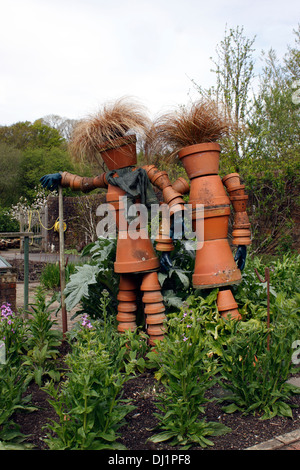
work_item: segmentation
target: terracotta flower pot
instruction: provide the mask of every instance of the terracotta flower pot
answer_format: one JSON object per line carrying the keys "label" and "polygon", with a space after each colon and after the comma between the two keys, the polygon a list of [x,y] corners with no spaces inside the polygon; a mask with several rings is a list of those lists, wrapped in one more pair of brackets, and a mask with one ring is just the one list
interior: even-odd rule
{"label": "terracotta flower pot", "polygon": [[135,322],[121,322],[123,323],[119,323],[117,327],[117,330],[122,333],[123,332],[129,330],[133,331],[135,330],[137,326]]}
{"label": "terracotta flower pot", "polygon": [[133,275],[127,274],[121,274],[120,277],[119,290],[122,291],[120,290],[126,291],[133,290],[137,289],[138,285],[137,281]]}
{"label": "terracotta flower pot", "polygon": [[156,302],[158,303],[145,304],[144,312],[147,314],[155,314],[160,313],[165,311],[165,307],[163,303],[164,302]]}
{"label": "terracotta flower pot", "polygon": [[248,195],[244,195],[240,196],[234,196],[230,197],[230,200],[234,208],[235,212],[245,212],[247,207],[247,205]]}
{"label": "terracotta flower pot", "polygon": [[163,301],[163,297],[160,290],[156,291],[148,291],[144,292],[144,294],[142,298],[142,302],[147,303],[156,303],[161,302]]}
{"label": "terracotta flower pot", "polygon": [[238,173],[232,173],[227,175],[222,178],[222,181],[228,191],[230,191],[238,186],[240,186],[240,177]]}
{"label": "terracotta flower pot", "polygon": [[224,205],[230,205],[230,200],[225,190],[220,177],[217,175],[211,175],[195,178],[191,181],[189,204],[192,204],[193,208],[197,204],[202,204],[206,207],[210,207]]}
{"label": "terracotta flower pot", "polygon": [[241,273],[234,260],[227,238],[223,239],[205,241],[202,248],[196,251],[195,267],[193,277],[193,284],[195,288],[203,289],[234,284],[238,284],[241,280]]}
{"label": "terracotta flower pot", "polygon": [[[230,208],[228,204],[228,206],[223,206],[216,208],[207,208],[203,211],[198,213],[195,209],[192,213],[193,227],[196,232],[197,236],[197,240],[201,242],[201,236],[203,236],[203,240],[211,240],[223,238],[227,238],[228,234],[228,224],[230,212]],[[203,224],[203,227],[200,225]]]}
{"label": "terracotta flower pot", "polygon": [[219,168],[219,156],[221,148],[219,144],[215,143],[203,143],[189,146],[182,149],[178,154],[179,157],[182,162],[185,169],[190,180],[199,176],[207,175],[218,174]]}
{"label": "terracotta flower pot", "polygon": [[166,319],[166,315],[163,313],[157,313],[159,314],[148,315],[146,321],[147,325],[159,325],[163,324],[163,323]]}
{"label": "terracotta flower pot", "polygon": [[[119,237],[117,242],[116,259],[114,266],[115,273],[135,273],[153,270],[159,268],[159,260],[155,253],[151,240],[148,238],[144,238],[132,239],[125,231],[123,239],[122,232],[119,232]],[[146,232],[144,236],[147,236]]]}
{"label": "terracotta flower pot", "polygon": [[[164,201],[166,204],[170,204],[170,202],[175,200],[176,198],[177,200],[178,201],[182,201],[181,194],[173,189],[172,186],[168,186],[163,189],[163,195]],[[178,203],[177,202],[173,202],[176,203]]]}
{"label": "terracotta flower pot", "polygon": [[151,273],[144,274],[140,289],[142,291],[157,291],[161,289],[161,287],[159,283],[158,278],[157,272],[149,272]]}
{"label": "terracotta flower pot", "polygon": [[180,177],[172,184],[172,188],[176,191],[183,195],[188,193],[190,190],[190,186],[189,184],[184,178]]}
{"label": "terracotta flower pot", "polygon": [[131,290],[120,290],[117,296],[117,299],[121,301],[131,302],[136,300],[136,295],[135,291]]}
{"label": "terracotta flower pot", "polygon": [[238,311],[238,306],[230,289],[226,290],[223,290],[219,291],[217,299],[217,306],[218,310],[223,318],[227,319],[229,318],[237,320],[241,319],[241,316]]}
{"label": "terracotta flower pot", "polygon": [[163,190],[165,188],[172,185],[171,184],[169,178],[166,171],[157,171],[159,172],[155,173],[151,180],[151,183],[156,186],[160,188],[159,189]]}
{"label": "terracotta flower pot", "polygon": [[232,235],[234,237],[232,241],[232,244],[235,245],[250,245],[251,243],[251,232],[249,229],[245,229],[241,228],[243,229],[237,229],[233,230]]}
{"label": "terracotta flower pot", "polygon": [[136,315],[134,314],[127,313],[123,312],[119,312],[116,317],[117,321],[125,323],[131,322],[135,322],[136,318]]}
{"label": "terracotta flower pot", "polygon": [[156,342],[159,341],[163,340],[164,339],[164,335],[155,335],[157,336],[153,336],[149,337],[149,345],[151,346],[155,346]]}
{"label": "terracotta flower pot", "polygon": [[234,215],[234,219],[233,228],[242,228],[246,229],[250,228],[250,224],[249,219],[247,212],[243,211],[244,212],[236,212]]}
{"label": "terracotta flower pot", "polygon": [[137,309],[137,305],[135,302],[123,301],[119,301],[117,308],[118,312],[131,313],[136,311]]}
{"label": "terracotta flower pot", "polygon": [[162,324],[158,325],[149,325],[148,330],[147,328],[147,333],[151,336],[158,336],[162,335],[167,332],[167,328]]}
{"label": "terracotta flower pot", "polygon": [[128,166],[132,166],[136,165],[137,161],[136,146],[136,140],[135,136],[130,136],[119,139],[115,139],[114,143],[116,147],[101,151],[101,156],[107,166],[109,170],[120,169]]}
{"label": "terracotta flower pot", "polygon": [[245,185],[239,185],[229,191],[228,190],[230,197],[235,196],[241,196],[245,195]]}

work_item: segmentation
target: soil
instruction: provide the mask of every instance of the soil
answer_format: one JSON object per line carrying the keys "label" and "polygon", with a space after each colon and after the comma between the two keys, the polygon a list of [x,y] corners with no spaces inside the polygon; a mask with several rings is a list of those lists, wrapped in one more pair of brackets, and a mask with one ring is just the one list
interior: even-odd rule
{"label": "soil", "polygon": [[[296,395],[291,399],[290,404],[294,405],[293,412],[293,418],[277,417],[263,421],[257,416],[250,415],[244,416],[240,413],[226,414],[221,410],[223,405],[214,401],[205,405],[205,420],[220,422],[229,427],[232,431],[223,436],[209,437],[215,446],[205,448],[205,450],[242,450],[275,437],[300,428],[300,395]],[[136,408],[126,416],[126,424],[121,428],[119,441],[129,450],[136,451],[144,450],[155,451],[162,451],[179,450],[166,443],[155,444],[147,440],[158,432],[154,429],[158,422],[154,414],[159,411],[156,406],[157,400],[158,384],[152,371],[147,371],[132,379],[124,385],[123,397],[128,399]],[[50,397],[33,382],[26,391],[32,395],[32,404],[38,410],[30,413],[18,412],[12,416],[12,420],[20,426],[20,431],[27,436],[26,441],[32,445],[35,450],[48,450],[45,440],[47,433],[47,424],[53,420],[57,420],[57,415],[48,401]],[[30,281],[38,281],[42,267],[41,263],[30,265]],[[215,386],[209,393],[208,398],[222,396],[223,390],[220,386]],[[60,351],[62,361],[69,348],[67,344],[62,344]],[[22,280],[22,267],[14,263],[19,272],[18,279]],[[203,450],[201,447],[193,447],[189,450]],[[300,372],[296,375],[300,376]]]}
{"label": "soil", "polygon": [[[205,405],[205,420],[219,422],[231,428],[231,432],[222,436],[208,437],[215,445],[204,450],[242,450],[254,445],[299,428],[300,424],[300,395],[296,395],[288,402],[294,406],[292,419],[278,416],[268,420],[260,420],[258,416],[249,415],[245,416],[238,412],[227,414],[222,411],[223,405],[214,401]],[[156,406],[158,389],[159,386],[152,371],[147,371],[132,379],[124,385],[123,398],[129,399],[131,404],[135,406],[134,410],[127,415],[125,424],[120,430],[121,437],[117,440],[124,445],[127,450],[134,451],[146,450],[151,451],[161,451],[180,450],[180,448],[172,447],[167,443],[154,444],[147,439],[158,432],[154,428],[159,423],[154,413],[159,412]],[[58,418],[49,402],[49,396],[33,382],[26,393],[32,393],[32,405],[39,409],[31,413],[17,412],[12,417],[13,421],[20,426],[20,431],[27,436],[26,441],[34,446],[35,450],[47,450],[48,446],[45,442],[47,431],[47,424]],[[209,398],[222,396],[223,390],[219,384],[207,393]],[[68,348],[67,345],[61,347],[61,361]],[[193,447],[189,450],[203,450],[201,447]]]}

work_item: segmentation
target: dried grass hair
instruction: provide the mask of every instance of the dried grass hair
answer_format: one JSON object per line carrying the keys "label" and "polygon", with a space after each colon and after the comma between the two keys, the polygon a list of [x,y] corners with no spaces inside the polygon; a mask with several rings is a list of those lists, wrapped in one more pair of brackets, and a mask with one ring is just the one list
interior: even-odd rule
{"label": "dried grass hair", "polygon": [[162,155],[168,155],[168,159],[173,159],[182,148],[195,144],[218,141],[224,137],[228,136],[233,125],[232,122],[225,109],[211,100],[202,99],[193,103],[189,106],[184,106],[160,116],[154,122],[147,145],[155,153],[159,153]]}
{"label": "dried grass hair", "polygon": [[74,129],[70,140],[69,149],[72,156],[75,161],[87,162],[96,165],[102,164],[101,152],[136,140],[136,134],[143,137],[147,136],[147,130],[151,127],[151,122],[144,107],[133,100],[126,98],[122,98],[116,101],[104,104],[102,108],[95,115],[91,115],[84,119],[78,122]]}

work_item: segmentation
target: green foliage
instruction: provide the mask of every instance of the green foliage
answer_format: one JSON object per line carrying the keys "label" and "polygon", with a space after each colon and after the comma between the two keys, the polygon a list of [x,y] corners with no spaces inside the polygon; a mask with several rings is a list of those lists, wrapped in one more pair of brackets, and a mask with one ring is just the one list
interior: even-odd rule
{"label": "green foliage", "polygon": [[48,149],[52,147],[60,147],[64,140],[56,129],[54,129],[37,121],[33,124],[28,121],[25,122],[19,122],[10,126],[0,126],[0,141],[5,143],[8,145],[17,149],[23,150],[35,148],[41,148]]}
{"label": "green foliage", "polygon": [[114,273],[114,265],[116,249],[116,240],[99,238],[97,241],[87,246],[82,253],[82,257],[90,255],[92,264],[86,264],[76,267],[76,272],[70,276],[70,279],[66,286],[65,292],[66,296],[66,305],[68,310],[70,310],[80,303],[82,310],[78,310],[77,314],[86,313],[92,318],[101,318],[102,314],[101,306],[99,300],[103,291],[106,290],[110,293],[110,300],[108,307],[110,314],[114,315],[116,310],[117,302],[117,296],[119,281],[119,276]]}
{"label": "green foliage", "polygon": [[194,310],[187,311],[183,308],[179,314],[171,316],[168,322],[168,334],[165,339],[156,343],[155,348],[156,352],[149,353],[148,358],[152,360],[158,368],[156,378],[162,380],[164,387],[158,398],[157,408],[162,412],[155,414],[159,421],[158,428],[163,431],[149,439],[154,442],[170,441],[170,445],[179,445],[186,449],[193,445],[199,445],[205,447],[214,443],[206,437],[220,435],[226,433],[230,429],[217,422],[207,422],[199,419],[199,415],[205,412],[204,404],[209,400],[205,397],[205,392],[215,384],[215,376],[218,371],[217,362],[210,351],[201,319]]}
{"label": "green foliage", "polygon": [[[232,393],[221,400],[231,402],[231,404],[224,407],[224,411],[232,413],[238,410],[245,414],[256,413],[263,419],[269,419],[277,415],[286,416],[292,418],[292,412],[291,407],[287,402],[293,393],[300,393],[299,388],[287,383],[291,370],[292,344],[294,336],[294,325],[281,320],[281,323],[273,325],[269,331],[262,323],[234,323],[231,335],[223,349],[222,360],[222,376],[225,380],[224,388]],[[269,350],[268,347],[268,336],[269,338]]]}
{"label": "green foliage", "polygon": [[86,450],[125,449],[122,445],[116,442],[118,435],[117,431],[124,423],[124,418],[134,407],[122,399],[121,393],[123,385],[130,377],[136,366],[125,360],[128,351],[125,345],[128,340],[127,336],[119,335],[111,326],[111,320],[107,318],[104,324],[96,321],[92,324],[85,322],[84,327],[76,334],[76,341],[72,343],[72,350],[65,360],[68,367],[67,380],[62,383],[60,388],[55,388],[51,382],[45,389],[52,397],[50,401],[58,416],[60,422],[54,422],[48,427],[56,434],[50,433],[47,441],[51,450]]}
{"label": "green foliage", "polygon": [[[59,263],[48,263],[43,269],[41,273],[40,281],[43,286],[47,289],[56,289],[60,287],[60,270]],[[66,284],[69,280],[71,275],[75,273],[75,269],[76,267],[75,263],[68,263],[65,268],[65,272]]]}
{"label": "green foliage", "polygon": [[10,214],[8,214],[7,209],[0,207],[0,232],[14,232],[19,231],[19,224],[16,220],[12,218]]}
{"label": "green foliage", "polygon": [[59,352],[57,348],[61,345],[62,335],[60,331],[53,328],[56,322],[51,319],[51,313],[50,306],[52,302],[46,304],[45,295],[42,289],[38,289],[36,296],[36,303],[32,307],[31,317],[28,321],[29,336],[27,343],[28,352],[24,364],[29,369],[28,376],[34,379],[40,387],[45,376],[49,376],[54,380],[58,381],[60,378],[60,373],[57,368],[55,361]]}

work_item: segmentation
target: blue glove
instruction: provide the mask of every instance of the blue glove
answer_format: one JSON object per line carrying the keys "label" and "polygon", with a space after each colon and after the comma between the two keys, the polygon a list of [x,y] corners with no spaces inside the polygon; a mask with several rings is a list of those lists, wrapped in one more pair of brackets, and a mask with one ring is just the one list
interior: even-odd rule
{"label": "blue glove", "polygon": [[61,181],[62,177],[63,176],[59,173],[53,173],[55,174],[50,174],[44,175],[41,179],[40,177],[40,181],[43,187],[51,191],[53,191],[57,189]]}
{"label": "blue glove", "polygon": [[238,245],[234,260],[238,263],[237,264],[238,268],[242,271],[244,269],[246,260],[247,251],[247,247],[244,245]]}
{"label": "blue glove", "polygon": [[169,252],[162,252],[162,254],[160,260],[160,264],[163,272],[167,272],[171,269],[173,265],[171,260],[170,257]]}

